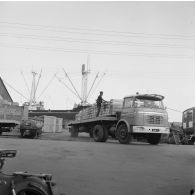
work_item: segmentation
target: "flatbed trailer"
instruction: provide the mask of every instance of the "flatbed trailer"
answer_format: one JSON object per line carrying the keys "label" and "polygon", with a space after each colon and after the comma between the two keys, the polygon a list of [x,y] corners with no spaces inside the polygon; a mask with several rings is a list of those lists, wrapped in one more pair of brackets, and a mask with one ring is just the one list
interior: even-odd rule
{"label": "flatbed trailer", "polygon": [[116,116],[111,116],[107,115],[109,116],[101,116],[94,118],[89,119],[85,119],[81,121],[73,121],[68,125],[72,127],[68,130],[70,131],[72,137],[77,137],[79,132],[84,132],[89,133],[90,137],[93,137],[95,141],[99,141],[104,142],[107,140],[109,135],[110,135],[115,138],[114,132],[109,131],[109,129],[113,126],[117,124],[117,120],[118,121]]}
{"label": "flatbed trailer", "polygon": [[90,119],[86,119],[81,121],[76,121],[69,123],[70,127],[71,125],[82,124],[90,123],[99,122],[110,122],[108,121],[115,122],[113,121],[117,122],[117,120],[116,116],[101,116],[94,118]]}

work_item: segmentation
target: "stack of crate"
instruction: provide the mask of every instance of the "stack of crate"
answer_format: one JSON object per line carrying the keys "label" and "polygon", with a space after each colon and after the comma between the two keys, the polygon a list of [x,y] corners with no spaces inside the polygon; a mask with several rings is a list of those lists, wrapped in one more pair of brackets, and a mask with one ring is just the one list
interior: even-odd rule
{"label": "stack of crate", "polygon": [[62,125],[63,119],[61,118],[56,118],[56,131],[54,132],[59,132],[57,133],[62,132]]}
{"label": "stack of crate", "polygon": [[116,113],[117,112],[121,112],[122,111],[123,103],[123,99],[111,99],[110,102],[110,114],[112,115]]}
{"label": "stack of crate", "polygon": [[[122,109],[123,104],[123,100],[119,99],[111,99],[110,101],[106,103],[102,103],[101,109],[99,115],[99,116],[103,116],[112,115],[116,114],[116,112],[120,112]],[[98,105],[94,104],[93,105],[80,111],[75,117],[75,119],[79,121],[82,120],[94,118],[96,117],[97,110],[97,106]]]}
{"label": "stack of crate", "polygon": [[44,122],[43,129],[42,127],[43,132],[53,133],[57,132],[61,132],[62,130],[62,126],[63,120],[62,118],[58,118],[54,116],[44,116]]}
{"label": "stack of crate", "polygon": [[44,121],[43,132],[47,132],[54,133],[56,130],[56,117],[54,116],[44,116]]}

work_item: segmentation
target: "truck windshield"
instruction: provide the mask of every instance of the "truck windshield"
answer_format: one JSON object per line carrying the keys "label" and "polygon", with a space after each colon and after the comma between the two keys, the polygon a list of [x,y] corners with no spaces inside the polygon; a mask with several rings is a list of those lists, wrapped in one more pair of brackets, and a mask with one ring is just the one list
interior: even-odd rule
{"label": "truck windshield", "polygon": [[164,107],[163,102],[159,100],[160,101],[154,100],[140,99],[136,98],[134,101],[134,107],[138,108],[141,107],[153,108],[164,109]]}

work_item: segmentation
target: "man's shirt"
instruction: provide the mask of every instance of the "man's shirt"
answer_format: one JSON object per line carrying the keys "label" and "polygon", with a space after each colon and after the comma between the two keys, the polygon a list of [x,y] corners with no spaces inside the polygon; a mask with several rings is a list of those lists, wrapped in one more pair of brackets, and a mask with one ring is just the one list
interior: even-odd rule
{"label": "man's shirt", "polygon": [[97,106],[101,106],[101,104],[103,100],[103,98],[99,95],[96,101],[97,105]]}

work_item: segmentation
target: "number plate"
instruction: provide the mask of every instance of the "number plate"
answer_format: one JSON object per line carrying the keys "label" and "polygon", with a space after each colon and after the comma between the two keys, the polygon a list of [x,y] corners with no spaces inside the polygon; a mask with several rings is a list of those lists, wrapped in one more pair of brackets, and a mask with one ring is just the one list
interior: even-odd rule
{"label": "number plate", "polygon": [[152,129],[152,132],[159,132],[161,130],[159,129]]}

